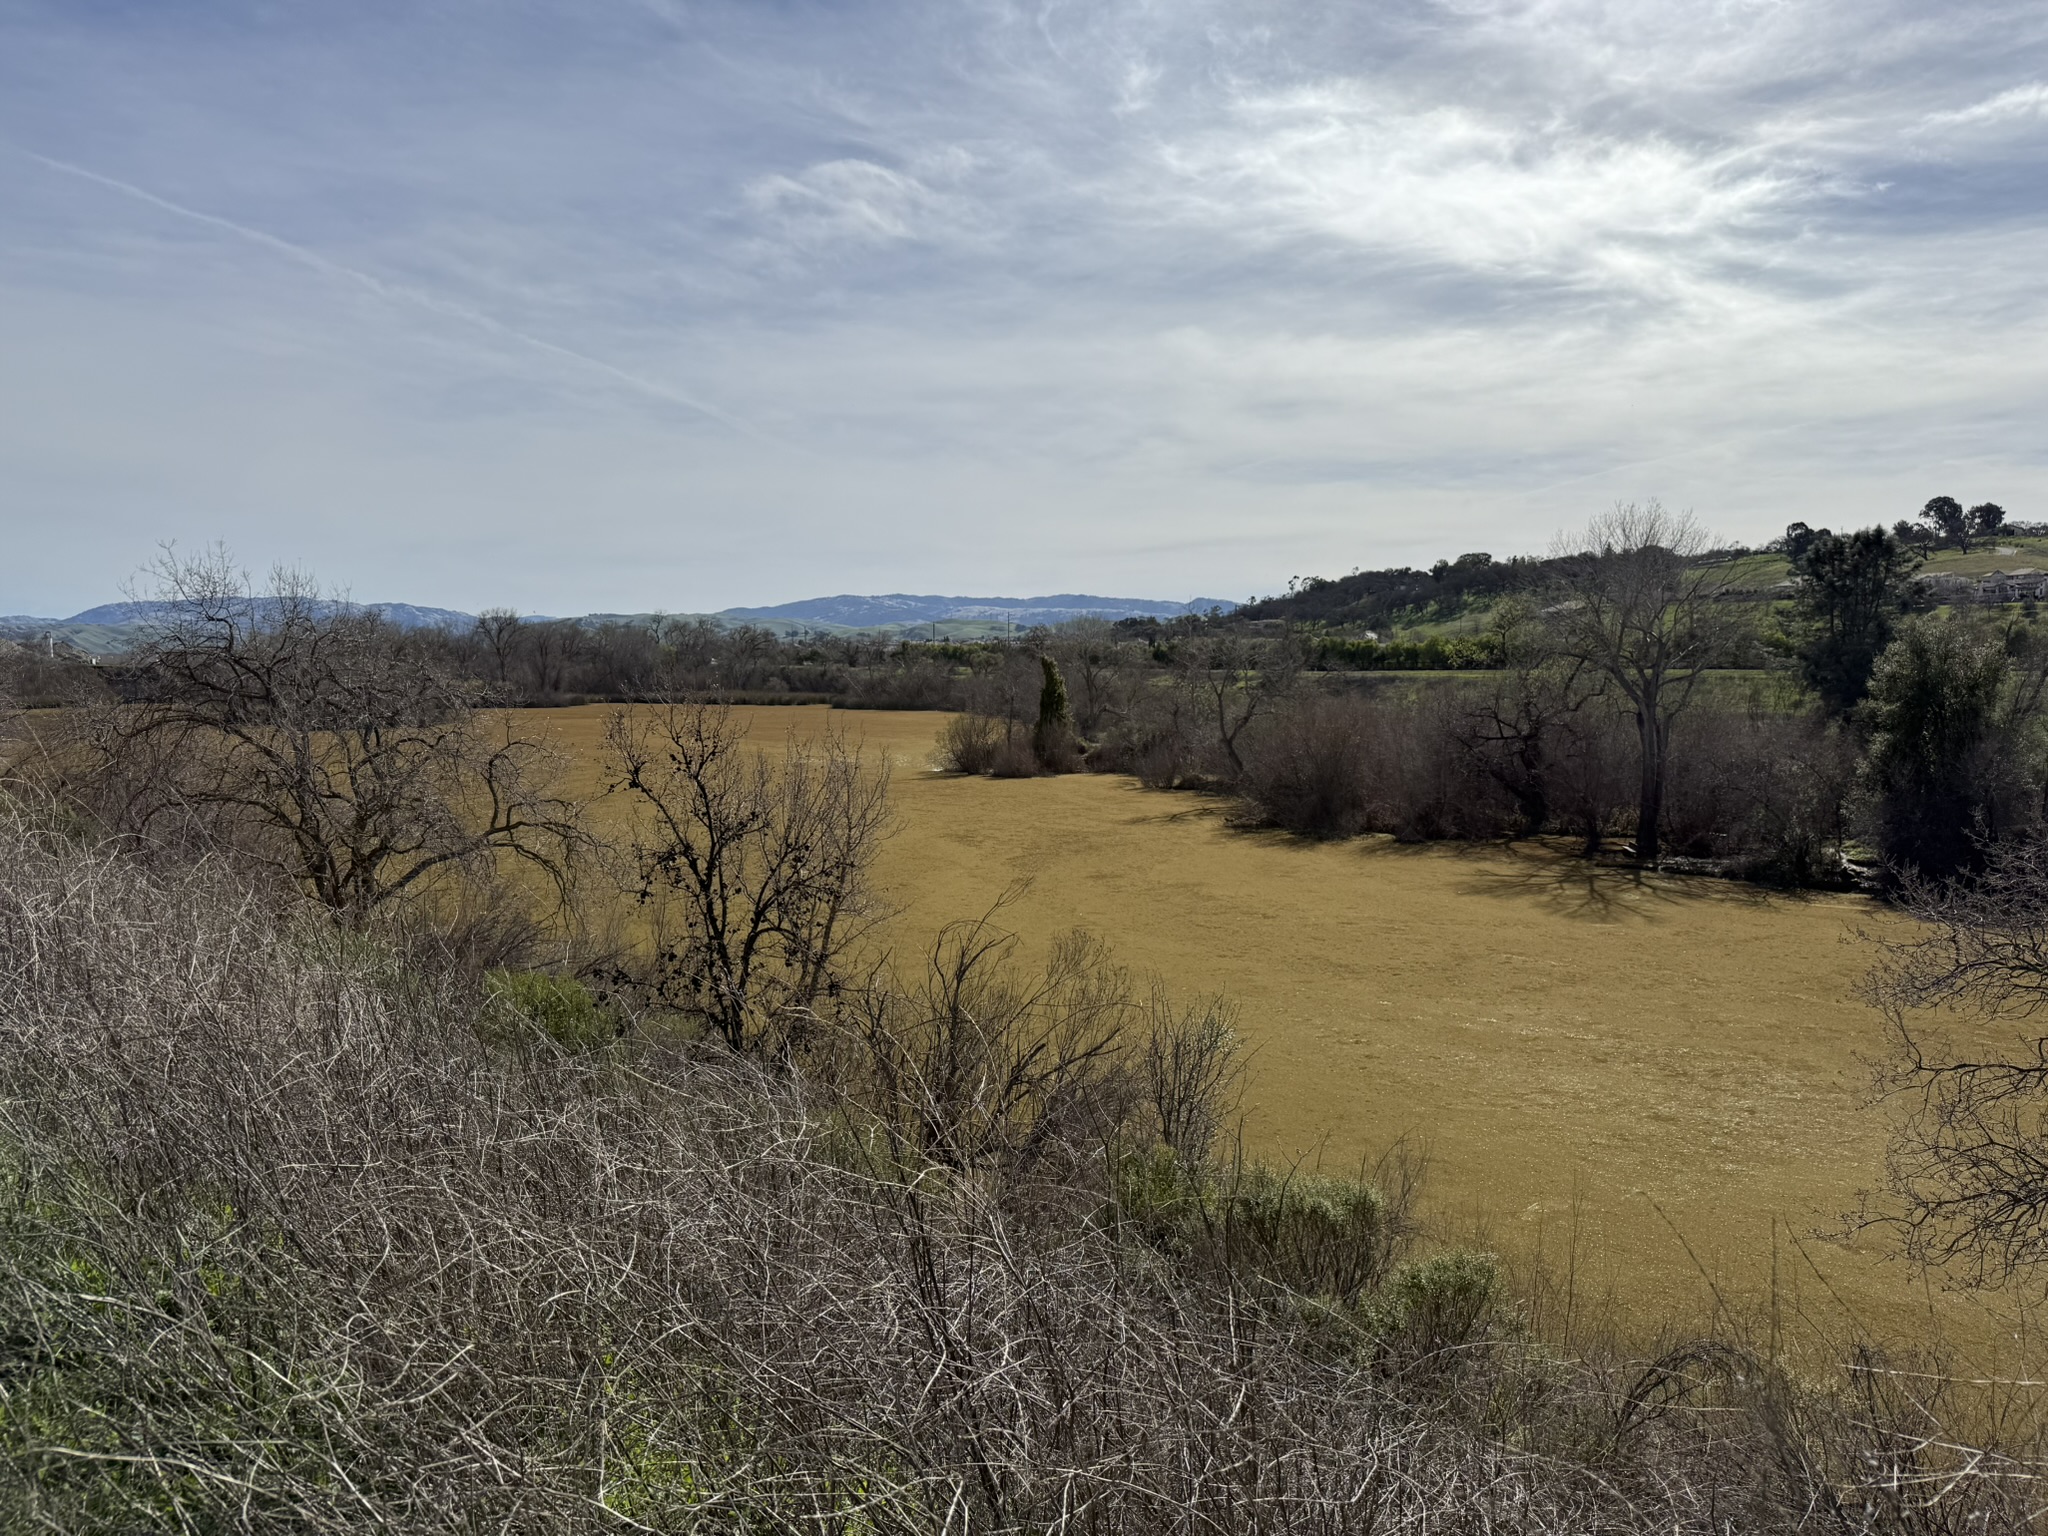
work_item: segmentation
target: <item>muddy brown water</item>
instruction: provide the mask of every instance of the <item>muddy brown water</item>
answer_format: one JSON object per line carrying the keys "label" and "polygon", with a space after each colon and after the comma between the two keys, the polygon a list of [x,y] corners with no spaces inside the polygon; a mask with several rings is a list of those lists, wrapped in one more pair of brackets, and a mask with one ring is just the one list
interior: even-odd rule
{"label": "muddy brown water", "polygon": [[[912,956],[944,922],[980,913],[1020,880],[1030,886],[1001,916],[1031,946],[1078,925],[1106,937],[1124,962],[1184,992],[1223,992],[1236,1002],[1253,1057],[1245,1103],[1248,1144],[1261,1156],[1351,1170],[1402,1137],[1428,1151],[1427,1204],[1440,1231],[1526,1261],[1541,1252],[1555,1280],[1572,1268],[1588,1309],[1685,1328],[1720,1323],[1837,1352],[1858,1338],[1951,1342],[1974,1369],[2003,1369],[2018,1353],[2010,1302],[1954,1294],[1887,1255],[1878,1239],[1841,1240],[1839,1218],[1881,1174],[1885,1112],[1869,1104],[1867,1057],[1883,1049],[1877,1019],[1856,995],[1888,913],[1861,896],[1773,894],[1725,881],[1592,870],[1556,847],[1399,846],[1382,839],[1323,845],[1229,826],[1217,801],[1151,792],[1116,776],[1000,781],[940,776],[928,764],[943,715],[786,707],[743,710],[761,743],[838,728],[891,761],[899,826],[883,861],[895,952]],[[584,790],[598,789],[602,707],[527,713],[575,757]]]}

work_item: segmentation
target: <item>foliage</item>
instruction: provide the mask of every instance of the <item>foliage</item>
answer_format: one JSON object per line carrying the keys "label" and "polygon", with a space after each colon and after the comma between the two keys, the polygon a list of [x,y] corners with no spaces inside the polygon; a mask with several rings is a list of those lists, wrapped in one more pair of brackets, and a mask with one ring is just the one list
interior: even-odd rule
{"label": "foliage", "polygon": [[1317,636],[1309,642],[1309,667],[1318,670],[1388,671],[1454,671],[1490,669],[1501,665],[1503,654],[1498,636],[1490,631],[1468,636],[1430,636],[1418,641],[1392,641],[1336,636]]}
{"label": "foliage", "polygon": [[1931,498],[1918,514],[1936,541],[1952,544],[1964,552],[1968,551],[1971,540],[1993,537],[2005,528],[2007,513],[1997,503],[1985,502],[1966,510],[1957,499],[1944,495]]}
{"label": "foliage", "polygon": [[1808,531],[1795,551],[1789,529],[1787,539],[1796,583],[1793,624],[1804,678],[1830,712],[1840,717],[1859,703],[1868,690],[1870,674],[1906,608],[1911,579],[1923,558],[1879,527],[1837,536],[1826,530]]}
{"label": "foliage", "polygon": [[1057,660],[1050,653],[1039,656],[1042,681],[1032,739],[1033,752],[1040,767],[1049,772],[1071,771],[1078,759],[1078,746],[1066,685]]}
{"label": "foliage", "polygon": [[1941,495],[1932,498],[1922,507],[1919,517],[1930,526],[1937,539],[1955,544],[1958,548],[1967,551],[1969,538],[1972,532],[1968,516],[1960,503],[1953,497]]}
{"label": "foliage", "polygon": [[622,1033],[620,1020],[597,1000],[588,987],[574,978],[535,970],[500,969],[485,974],[486,1000],[503,1016],[535,1029],[566,1051],[585,1051],[609,1044]]}
{"label": "foliage", "polygon": [[1402,1265],[1388,1280],[1376,1307],[1378,1330],[1392,1338],[1403,1355],[1424,1358],[1467,1347],[1482,1335],[1483,1328],[1503,1289],[1500,1266],[1494,1254],[1469,1250],[1454,1250]]}
{"label": "foliage", "polygon": [[1998,835],[1998,707],[2010,670],[2009,658],[1996,637],[1962,622],[1919,619],[1902,624],[1899,636],[1879,658],[1872,675],[1866,716],[1871,738],[1864,769],[1882,854],[1893,870],[1939,881],[1978,864],[1982,840]]}
{"label": "foliage", "polygon": [[1438,622],[1460,617],[1476,606],[1509,593],[1539,589],[1550,575],[1547,562],[1517,557],[1500,561],[1480,551],[1437,562],[1427,571],[1406,568],[1354,572],[1338,578],[1295,578],[1284,595],[1256,602],[1238,610],[1236,617],[1248,621],[1275,619],[1294,624],[1317,623],[1379,628],[1406,623]]}

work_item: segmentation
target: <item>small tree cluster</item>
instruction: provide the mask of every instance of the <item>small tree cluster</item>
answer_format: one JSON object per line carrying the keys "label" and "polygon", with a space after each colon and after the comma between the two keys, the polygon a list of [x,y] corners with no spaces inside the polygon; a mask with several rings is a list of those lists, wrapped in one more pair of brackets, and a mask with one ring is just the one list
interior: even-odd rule
{"label": "small tree cluster", "polygon": [[1994,537],[2005,525],[2007,514],[1997,503],[1986,502],[1966,510],[1954,497],[1942,495],[1931,498],[1920,511],[1919,517],[1936,542],[1950,544],[1967,553],[1973,540]]}

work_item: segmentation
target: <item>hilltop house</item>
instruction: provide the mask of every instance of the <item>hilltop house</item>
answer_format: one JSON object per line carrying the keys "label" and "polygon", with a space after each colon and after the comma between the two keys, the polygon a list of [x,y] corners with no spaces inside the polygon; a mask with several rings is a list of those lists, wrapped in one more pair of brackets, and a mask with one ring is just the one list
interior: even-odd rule
{"label": "hilltop house", "polygon": [[2023,568],[2012,572],[1994,571],[1983,577],[1976,583],[1976,601],[1989,604],[2006,603],[2048,597],[2048,573],[2032,568]]}
{"label": "hilltop house", "polygon": [[2030,567],[2011,571],[1996,570],[1980,578],[1967,577],[1950,572],[1924,573],[1913,578],[1924,599],[1935,605],[1973,604],[1996,605],[2048,598],[2048,572]]}

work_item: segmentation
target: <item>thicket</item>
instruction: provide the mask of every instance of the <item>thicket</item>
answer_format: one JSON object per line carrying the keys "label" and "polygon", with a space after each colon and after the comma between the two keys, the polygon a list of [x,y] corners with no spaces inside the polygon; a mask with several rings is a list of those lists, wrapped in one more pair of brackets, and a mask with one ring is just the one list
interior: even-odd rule
{"label": "thicket", "polygon": [[[415,730],[381,745],[353,732],[364,749],[340,777],[391,781],[393,806],[413,803],[405,775],[439,777],[443,804],[461,781],[508,813],[482,842],[373,810],[378,798],[312,780],[240,806],[291,807],[282,838],[253,838],[347,901],[373,901],[435,859],[471,864],[498,842],[559,868],[577,833],[548,797],[552,770],[529,744],[479,731],[470,709],[480,703],[705,698],[930,708],[950,711],[936,761],[959,772],[1019,777],[1082,768],[1237,796],[1248,817],[1317,837],[1383,832],[1410,839],[1566,835],[1585,849],[1799,884],[1943,875],[1977,865],[1992,842],[2034,834],[2045,812],[2040,719],[2044,647],[2027,617],[1916,614],[1915,551],[1880,529],[1841,535],[1794,525],[1783,542],[1794,576],[1783,605],[1756,602],[1688,521],[1653,507],[1620,507],[1544,561],[1496,562],[1469,556],[1422,574],[1437,589],[1486,606],[1485,628],[1469,636],[1384,641],[1253,617],[1075,624],[1005,643],[796,638],[696,621],[555,622],[487,612],[469,631],[395,631],[370,614],[333,615],[300,591],[255,599],[214,571],[168,571],[165,595],[191,597],[190,615],[120,667],[91,669],[16,652],[0,656],[0,698],[48,703],[57,689],[100,729],[73,747],[99,755],[96,791],[183,817],[210,797],[179,742],[240,709],[245,757],[261,757],[265,732],[318,733],[329,727],[290,700],[325,668],[385,697],[409,689]],[[290,829],[309,810],[357,819],[352,839]],[[209,815],[227,820],[245,785],[236,777],[220,786]],[[288,619],[260,630],[222,622],[255,609]],[[296,845],[341,856],[331,869],[306,865]],[[1469,672],[1404,688],[1398,672]],[[281,783],[310,760],[304,752],[275,766]],[[1313,582],[1287,601],[1332,596]],[[452,727],[431,741],[428,716]]]}
{"label": "thicket", "polygon": [[[1477,637],[1421,642],[1419,671],[1484,657],[1476,676],[1411,684],[1332,673],[1333,663],[1379,672],[1402,647],[1319,632],[1195,626],[1128,639],[1122,627],[1084,644],[1055,634],[1037,642],[1046,656],[1085,654],[1094,707],[1081,731],[1089,770],[1130,773],[1152,786],[1232,794],[1248,819],[1321,839],[1380,832],[1411,840],[1568,835],[1590,856],[1611,848],[1627,857],[1793,886],[1940,879],[1975,868],[1998,843],[2037,835],[2048,812],[2048,742],[2043,739],[2048,640],[2023,613],[1916,614],[1915,554],[1878,528],[1844,536],[1796,525],[1786,539],[1795,578],[1784,612],[1751,602],[1691,522],[1654,506],[1620,508],[1593,523],[1574,551],[1517,570]],[[938,760],[962,772],[1040,770],[1013,749],[1028,716],[1028,663],[1012,657],[976,677],[966,715],[947,725]],[[1541,576],[1535,597],[1513,594]]]}
{"label": "thicket", "polygon": [[723,626],[708,620],[628,619],[606,621],[524,620],[503,611],[483,614],[471,631],[429,631],[449,667],[488,687],[505,703],[540,704],[657,699],[683,694],[714,695],[736,701],[828,702],[848,708],[953,709],[961,706],[960,678],[1001,648],[958,644],[910,644],[861,635],[787,638],[753,625]]}
{"label": "thicket", "polygon": [[1308,639],[1306,661],[1312,669],[1330,671],[1456,671],[1489,669],[1500,665],[1502,652],[1498,636],[1485,632],[1467,636],[1428,636],[1421,640],[1381,640],[1359,637],[1315,635]]}
{"label": "thicket", "polygon": [[1486,1255],[1416,1249],[1410,1183],[1262,1169],[1234,1155],[1227,1132],[1230,1020],[1214,1003],[1178,1009],[1078,938],[1031,971],[985,921],[941,934],[921,975],[875,976],[819,1015],[815,1050],[771,1060],[524,970],[480,969],[428,925],[347,922],[251,882],[228,858],[158,863],[16,813],[0,823],[0,1441],[0,1524],[17,1531],[1093,1530],[2012,1531],[2027,1529],[2031,1464],[1945,1435],[1935,1392],[1866,1358],[1837,1384],[1803,1381],[1727,1338],[1590,1360],[1544,1347]]}

